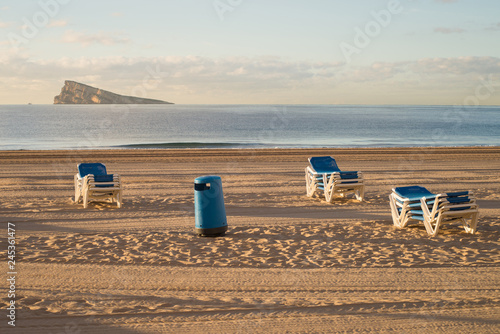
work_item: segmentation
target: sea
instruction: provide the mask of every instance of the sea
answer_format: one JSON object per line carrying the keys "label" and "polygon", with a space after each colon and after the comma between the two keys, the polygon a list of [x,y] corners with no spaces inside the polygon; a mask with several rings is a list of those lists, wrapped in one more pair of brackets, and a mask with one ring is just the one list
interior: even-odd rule
{"label": "sea", "polygon": [[300,148],[387,147],[447,147],[470,146],[500,146],[500,106],[460,106],[382,105],[171,105],[0,105],[0,150],[116,149],[228,148]]}

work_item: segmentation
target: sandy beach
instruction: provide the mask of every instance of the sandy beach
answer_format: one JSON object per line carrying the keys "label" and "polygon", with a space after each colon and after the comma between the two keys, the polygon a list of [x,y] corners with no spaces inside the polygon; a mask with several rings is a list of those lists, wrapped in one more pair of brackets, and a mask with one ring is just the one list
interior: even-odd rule
{"label": "sandy beach", "polygon": [[[98,150],[58,151],[0,151],[0,207],[2,270],[0,332],[20,333],[356,333],[500,333],[500,147],[475,148],[271,149]],[[475,235],[467,234],[460,225],[445,226],[435,238],[428,237],[423,224],[397,230],[392,223],[388,197],[393,186],[422,185],[434,193],[461,190],[474,190],[480,210],[478,229]],[[365,173],[366,199],[361,203],[351,198],[339,199],[331,205],[320,198],[307,198],[304,174],[308,156],[332,155],[342,170],[357,170]],[[197,176],[221,175],[229,230],[225,237],[201,238],[194,234],[193,181]],[[79,162],[103,162],[110,173],[120,174],[123,182],[123,207],[118,209],[115,204],[93,203],[86,209],[74,202],[73,177]],[[16,265],[15,285],[16,327],[8,325],[9,298],[7,244],[8,223],[15,227]]]}

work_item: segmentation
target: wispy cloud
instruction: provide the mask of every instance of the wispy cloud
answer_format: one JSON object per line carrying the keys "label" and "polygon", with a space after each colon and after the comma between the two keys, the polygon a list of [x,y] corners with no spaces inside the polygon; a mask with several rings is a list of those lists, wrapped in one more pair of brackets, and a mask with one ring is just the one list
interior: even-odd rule
{"label": "wispy cloud", "polygon": [[71,30],[67,30],[62,37],[61,42],[66,43],[73,43],[80,44],[85,47],[94,44],[111,45],[122,44],[126,44],[131,42],[130,38],[126,36],[122,33],[114,32],[106,32],[92,33],[78,32]]}
{"label": "wispy cloud", "polygon": [[436,33],[447,34],[462,33],[466,32],[464,29],[460,28],[450,28],[442,27],[438,27],[434,29],[435,34]]}
{"label": "wispy cloud", "polygon": [[459,76],[464,78],[468,75],[486,75],[494,73],[496,74],[500,73],[500,58],[494,57],[475,57],[470,56],[466,57],[442,58],[428,58],[419,60],[410,64],[412,64],[411,68],[414,73],[422,73],[436,75],[452,75]]}
{"label": "wispy cloud", "polygon": [[48,27],[63,27],[67,26],[68,22],[67,20],[53,20],[55,21],[51,21],[47,26]]}
{"label": "wispy cloud", "polygon": [[485,30],[492,31],[500,31],[500,21],[499,23],[493,24],[486,28],[485,29]]}
{"label": "wispy cloud", "polygon": [[3,21],[0,20],[0,28],[5,28],[10,26],[11,24],[11,23]]}

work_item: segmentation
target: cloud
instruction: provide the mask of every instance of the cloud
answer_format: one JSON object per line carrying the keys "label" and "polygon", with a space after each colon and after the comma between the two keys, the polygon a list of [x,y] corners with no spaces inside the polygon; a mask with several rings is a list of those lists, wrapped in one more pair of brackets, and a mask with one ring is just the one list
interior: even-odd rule
{"label": "cloud", "polygon": [[57,21],[52,21],[46,26],[49,27],[63,27],[67,26],[68,23],[67,20],[55,20]]}
{"label": "cloud", "polygon": [[438,27],[434,29],[435,34],[436,33],[449,34],[458,33],[462,33],[467,32],[463,29],[459,28],[450,28],[442,27]]}
{"label": "cloud", "polygon": [[[119,93],[129,95],[136,91],[136,87],[146,87],[147,97],[188,102],[195,101],[209,103],[216,101],[229,101],[224,103],[254,100],[264,101],[264,94],[269,102],[289,94],[291,90],[300,87],[316,87],[326,86],[345,65],[341,62],[288,61],[277,57],[230,57],[213,59],[208,57],[192,56],[181,57],[175,56],[148,58],[137,57],[133,58],[122,57],[74,58],[65,57],[55,60],[33,61],[25,57],[14,56],[0,58],[0,70],[6,88],[9,83],[20,86],[27,85],[34,80],[46,80],[46,96],[49,100],[41,103],[50,103],[50,98],[58,92],[64,80],[75,80]],[[176,96],[169,97],[169,92],[175,92]],[[0,91],[5,87],[0,82]],[[89,82],[90,77],[94,80]]]}
{"label": "cloud", "polygon": [[[276,57],[233,57],[213,58],[197,56],[133,57],[62,58],[51,60],[31,60],[18,54],[0,55],[0,91],[9,99],[8,91],[12,88],[39,91],[42,100],[31,102],[51,104],[53,96],[58,94],[64,80],[74,80],[125,95],[133,95],[141,91],[144,97],[163,99],[179,103],[381,103],[446,103],[453,104],[474,90],[480,78],[486,78],[492,75],[499,83],[498,93],[500,90],[500,58],[492,57],[425,58],[415,61],[387,62],[376,62],[368,66],[347,66],[341,62],[294,61]],[[419,99],[411,100],[418,93]]]}
{"label": "cloud", "polygon": [[110,16],[117,17],[122,17],[124,14],[121,12],[114,12],[110,14],[112,15]]}
{"label": "cloud", "polygon": [[11,24],[12,23],[1,21],[0,22],[0,28],[5,28],[10,26]]}
{"label": "cloud", "polygon": [[499,23],[493,24],[486,28],[485,29],[485,30],[490,31],[500,31],[500,21]]}
{"label": "cloud", "polygon": [[62,37],[61,42],[66,43],[75,43],[80,44],[85,47],[93,44],[112,45],[123,44],[127,44],[131,42],[130,38],[126,36],[122,33],[112,32],[100,32],[92,34],[90,33],[78,32],[71,30],[67,30]]}
{"label": "cloud", "polygon": [[411,70],[416,73],[420,73],[428,75],[446,75],[450,76],[452,75],[464,78],[470,75],[473,76],[483,76],[494,73],[500,73],[500,58],[494,57],[472,57],[443,58],[429,58],[421,59],[415,62],[411,63]]}

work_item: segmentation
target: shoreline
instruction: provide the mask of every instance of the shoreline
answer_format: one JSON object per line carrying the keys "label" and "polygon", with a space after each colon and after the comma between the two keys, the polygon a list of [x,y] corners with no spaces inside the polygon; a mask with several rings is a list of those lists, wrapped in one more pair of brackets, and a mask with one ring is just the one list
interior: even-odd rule
{"label": "shoreline", "polygon": [[324,151],[328,150],[337,151],[344,151],[348,150],[361,151],[392,151],[415,150],[436,150],[440,151],[449,150],[463,150],[467,151],[476,150],[500,150],[500,146],[494,145],[490,146],[484,145],[478,146],[411,146],[377,147],[260,147],[238,148],[227,148],[221,147],[207,148],[203,147],[185,148],[142,148],[106,147],[100,148],[64,149],[16,149],[12,150],[6,149],[0,149],[0,153],[37,153],[58,152],[62,153],[75,152],[100,152],[104,151],[117,152],[131,152],[144,150],[149,152],[154,151],[162,152],[183,151],[201,151],[205,150],[216,151],[235,151],[239,150],[246,151],[250,150],[261,151],[269,151],[273,152],[280,151]]}
{"label": "shoreline", "polygon": [[[125,145],[82,148],[57,148],[35,149],[0,149],[0,152],[36,152],[59,151],[100,151],[107,150],[111,151],[122,150],[345,150],[349,149],[354,150],[365,150],[404,149],[463,149],[500,148],[500,145],[474,145],[464,146],[460,145],[452,146],[366,146],[315,146],[307,147],[295,146],[283,147],[264,144],[246,144],[224,143],[217,143],[213,145],[210,143],[166,143],[164,144],[129,144]],[[194,146],[184,146],[194,144]]]}

